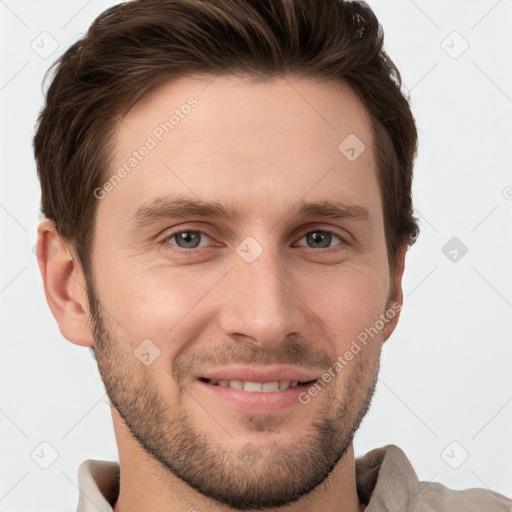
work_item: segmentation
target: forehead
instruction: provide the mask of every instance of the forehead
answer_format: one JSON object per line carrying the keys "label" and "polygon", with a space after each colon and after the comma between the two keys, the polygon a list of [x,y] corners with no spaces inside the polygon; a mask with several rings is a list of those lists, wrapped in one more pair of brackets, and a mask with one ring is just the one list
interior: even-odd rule
{"label": "forehead", "polygon": [[237,203],[240,209],[263,215],[289,206],[300,200],[342,200],[356,204],[369,204],[378,212],[381,204],[377,185],[370,116],[349,84],[342,81],[322,81],[286,77],[258,81],[231,76],[197,76],[183,78],[162,85],[145,96],[133,107],[119,124],[111,167],[105,181],[121,173],[98,208],[103,209],[116,206],[117,210],[132,211],[155,196],[180,194],[196,199],[215,199],[228,203]]}

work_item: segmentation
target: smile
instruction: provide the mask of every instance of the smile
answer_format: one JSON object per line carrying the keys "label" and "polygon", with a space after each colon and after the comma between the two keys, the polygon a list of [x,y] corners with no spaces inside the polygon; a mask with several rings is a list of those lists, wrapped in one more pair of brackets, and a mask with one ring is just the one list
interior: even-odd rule
{"label": "smile", "polygon": [[220,380],[201,378],[201,381],[215,386],[228,387],[249,392],[276,392],[296,387],[310,385],[316,381],[314,380],[303,382],[286,380],[266,382],[253,382],[249,381],[218,379]]}

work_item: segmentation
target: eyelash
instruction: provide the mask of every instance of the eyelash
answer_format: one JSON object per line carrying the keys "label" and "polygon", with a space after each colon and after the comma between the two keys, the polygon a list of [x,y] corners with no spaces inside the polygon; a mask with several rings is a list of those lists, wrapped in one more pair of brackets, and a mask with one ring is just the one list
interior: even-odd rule
{"label": "eyelash", "polygon": [[[213,249],[210,247],[199,247],[187,249],[181,248],[179,246],[169,243],[170,239],[179,234],[185,232],[196,232],[206,236],[212,240],[215,240],[211,236],[204,232],[196,229],[186,229],[182,229],[166,234],[163,238],[159,240],[159,244],[165,247],[166,249],[172,246],[171,251],[180,253],[186,255],[194,255],[198,250],[205,249]],[[342,247],[348,245],[346,238],[342,236],[337,232],[330,229],[325,228],[321,229],[313,229],[306,232],[298,239],[300,240],[309,234],[315,232],[328,233],[340,239],[341,243],[331,247],[316,249],[312,247],[302,246],[299,246],[316,252],[320,250],[323,253],[329,253],[338,250]]]}

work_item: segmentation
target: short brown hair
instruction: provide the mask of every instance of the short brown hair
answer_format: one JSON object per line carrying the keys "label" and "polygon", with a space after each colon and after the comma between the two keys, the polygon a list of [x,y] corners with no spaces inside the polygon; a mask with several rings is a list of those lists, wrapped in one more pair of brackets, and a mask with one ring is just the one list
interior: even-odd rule
{"label": "short brown hair", "polygon": [[40,115],[34,141],[34,150],[42,191],[42,213],[55,223],[57,231],[72,243],[85,274],[89,274],[97,200],[94,192],[105,180],[109,169],[114,131],[118,122],[134,103],[154,87],[180,77],[195,74],[233,74],[266,79],[292,74],[306,78],[345,80],[355,89],[369,113],[373,122],[378,179],[383,202],[388,257],[391,270],[395,268],[398,252],[404,243],[413,244],[419,231],[412,207],[412,173],[417,143],[417,131],[407,98],[403,95],[400,73],[383,49],[383,33],[375,15],[365,2],[333,0],[138,0],[117,5],[107,10],[96,19],[84,37],[71,46],[53,66],[54,75],[46,94],[46,103]]}

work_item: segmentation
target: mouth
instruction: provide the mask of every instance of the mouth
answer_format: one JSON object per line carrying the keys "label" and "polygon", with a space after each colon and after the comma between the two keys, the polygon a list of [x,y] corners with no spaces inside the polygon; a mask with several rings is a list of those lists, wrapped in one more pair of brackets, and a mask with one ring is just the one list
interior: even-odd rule
{"label": "mouth", "polygon": [[[298,407],[303,407],[301,396],[305,394],[311,386],[319,382],[322,374],[320,368],[315,368],[308,369],[290,366],[279,366],[235,365],[235,366],[204,369],[201,374],[195,376],[195,389],[204,396],[206,403],[216,406],[221,410],[228,410],[230,415],[234,409],[239,412],[253,414],[272,414]],[[317,402],[322,403],[322,399]]]}
{"label": "mouth", "polygon": [[230,388],[242,391],[261,393],[263,392],[268,393],[283,391],[289,388],[297,388],[310,386],[316,382],[316,379],[305,381],[292,381],[286,380],[262,382],[245,381],[234,379],[230,380],[224,379],[210,379],[202,377],[201,376],[200,381],[214,386]]}

